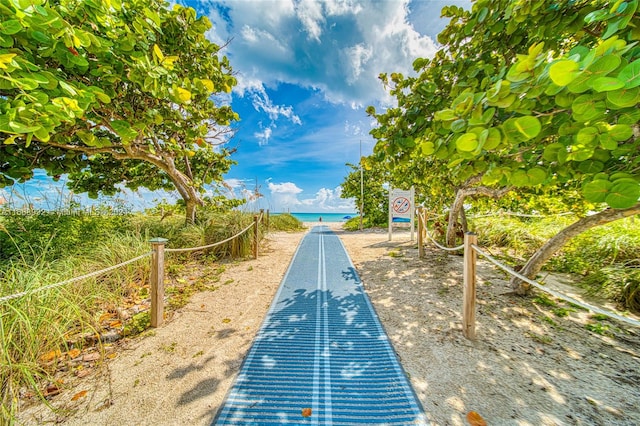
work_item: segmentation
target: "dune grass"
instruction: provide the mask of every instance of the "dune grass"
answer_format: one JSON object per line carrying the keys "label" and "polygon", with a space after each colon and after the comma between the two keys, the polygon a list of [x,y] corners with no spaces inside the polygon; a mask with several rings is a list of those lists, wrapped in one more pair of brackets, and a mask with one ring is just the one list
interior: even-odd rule
{"label": "dune grass", "polygon": [[[28,393],[44,399],[47,384],[51,382],[57,369],[88,344],[84,337],[100,335],[100,317],[106,312],[111,312],[128,298],[138,300],[148,297],[148,285],[151,260],[147,257],[102,275],[41,291],[42,287],[109,267],[150,252],[149,240],[155,236],[169,239],[168,247],[193,247],[230,237],[253,222],[253,215],[237,212],[210,215],[199,224],[186,226],[180,217],[162,218],[148,215],[104,216],[68,216],[53,214],[20,217],[2,216],[0,220],[0,297],[24,292],[28,295],[0,303],[0,372],[1,394],[0,424],[12,424],[20,404],[20,395]],[[178,271],[187,258],[191,261],[206,261],[209,266],[212,257],[219,258],[226,256],[245,257],[251,253],[252,231],[213,252],[166,256],[167,272]],[[129,324],[123,324],[124,333],[141,332],[149,323],[134,316]]]}
{"label": "dune grass", "polygon": [[[553,256],[544,268],[550,271],[572,273],[582,277],[579,284],[585,288],[588,293],[599,294],[619,303],[621,309],[629,309],[640,313],[640,244],[640,229],[637,218],[632,217],[594,228],[575,237]],[[525,260],[547,240],[577,219],[572,216],[557,216],[540,219],[535,218],[501,217],[495,216],[474,220],[472,225],[478,235],[479,245],[502,249],[509,257]]]}

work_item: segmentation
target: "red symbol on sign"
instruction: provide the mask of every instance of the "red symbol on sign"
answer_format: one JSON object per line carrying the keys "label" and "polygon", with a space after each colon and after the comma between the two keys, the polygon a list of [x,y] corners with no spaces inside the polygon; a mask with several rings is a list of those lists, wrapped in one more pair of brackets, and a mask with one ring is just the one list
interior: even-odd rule
{"label": "red symbol on sign", "polygon": [[401,214],[406,213],[409,211],[410,206],[410,202],[407,198],[403,197],[399,197],[393,200],[393,210],[397,213]]}

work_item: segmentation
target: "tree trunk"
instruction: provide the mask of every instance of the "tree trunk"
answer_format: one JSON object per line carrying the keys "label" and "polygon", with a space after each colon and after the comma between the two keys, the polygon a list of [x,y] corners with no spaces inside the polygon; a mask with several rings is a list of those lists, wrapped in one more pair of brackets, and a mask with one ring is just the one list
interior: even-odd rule
{"label": "tree trunk", "polygon": [[186,216],[185,220],[186,224],[195,224],[196,222],[196,217],[197,207],[198,203],[192,200],[185,200],[186,204]]}
{"label": "tree trunk", "polygon": [[[451,247],[455,246],[457,220],[459,216],[461,219],[463,229],[467,232],[466,216],[464,212],[464,202],[467,197],[471,196],[480,195],[495,198],[499,198],[503,196],[511,190],[511,188],[493,189],[482,186],[474,187],[464,186],[458,190],[456,196],[449,213],[449,219],[447,228],[446,241],[447,246]],[[466,186],[479,181],[479,177],[475,177],[466,182]]]}
{"label": "tree trunk", "polygon": [[465,233],[469,232],[468,231],[468,223],[465,210],[464,209],[464,208],[460,210],[460,223],[462,227],[462,231]]}
{"label": "tree trunk", "polygon": [[464,205],[464,201],[466,197],[466,191],[464,188],[460,188],[456,193],[456,196],[452,205],[449,212],[449,216],[448,220],[446,236],[446,245],[449,247],[454,247],[456,240],[456,228],[457,220],[460,214],[460,211],[463,210]]}
{"label": "tree trunk", "polygon": [[[640,213],[640,202],[634,206],[626,209],[607,209],[593,215],[585,217],[572,224],[550,239],[532,255],[520,273],[530,279],[534,279],[546,261],[550,258],[572,238],[594,227],[609,223],[613,221],[632,216]],[[531,285],[514,276],[511,280],[511,286],[517,294],[525,295],[531,287]]]}

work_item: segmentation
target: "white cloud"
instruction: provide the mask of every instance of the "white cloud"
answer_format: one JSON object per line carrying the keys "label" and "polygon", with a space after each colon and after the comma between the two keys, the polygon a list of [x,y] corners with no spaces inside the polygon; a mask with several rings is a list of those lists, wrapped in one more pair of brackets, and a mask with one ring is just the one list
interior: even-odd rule
{"label": "white cloud", "polygon": [[268,144],[272,134],[272,128],[274,127],[270,126],[266,127],[267,128],[262,127],[262,123],[259,123],[260,126],[262,130],[261,132],[255,132],[254,135],[258,140],[258,144],[261,146],[267,145]]}
{"label": "white cloud", "polygon": [[340,198],[343,189],[339,186],[333,189],[325,188],[320,189],[311,197],[304,197],[302,189],[292,182],[277,183],[269,182],[268,187],[270,193],[271,209],[276,212],[283,211],[316,213],[323,212],[346,212],[355,210],[355,206],[353,200]]}
{"label": "white cloud", "polygon": [[301,0],[298,5],[296,13],[309,37],[307,38],[320,42],[320,36],[322,33],[321,25],[325,23],[323,15],[322,4],[314,0]]}
{"label": "white cloud", "polygon": [[270,119],[274,121],[278,120],[281,116],[288,119],[295,124],[302,125],[301,119],[294,112],[292,106],[274,105],[265,90],[261,85],[259,88],[253,90],[251,95],[252,99],[252,104],[257,111],[262,111],[266,113]]}
{"label": "white cloud", "polygon": [[304,191],[291,182],[288,182],[277,184],[269,182],[268,187],[272,194],[280,194],[295,195]]}
{"label": "white cloud", "polygon": [[[383,1],[365,0],[330,0],[268,1],[252,0],[238,1],[225,0],[215,3],[208,14],[215,27],[215,34],[210,35],[212,40],[233,40],[227,49],[231,62],[238,73],[239,84],[235,93],[244,93],[247,87],[274,86],[284,82],[321,90],[330,102],[358,106],[390,100],[378,79],[380,73],[400,72],[406,75],[413,74],[412,64],[416,57],[432,57],[437,48],[432,38],[425,35],[430,29],[417,29],[411,19],[410,0]],[[430,2],[431,6],[420,5],[423,16],[425,8],[431,7],[433,16],[438,16],[442,5],[437,2]]]}

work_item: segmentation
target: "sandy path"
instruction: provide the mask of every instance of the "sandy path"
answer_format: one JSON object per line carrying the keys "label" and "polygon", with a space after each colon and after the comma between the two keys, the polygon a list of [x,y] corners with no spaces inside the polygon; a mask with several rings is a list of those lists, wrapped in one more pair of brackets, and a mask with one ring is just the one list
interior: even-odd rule
{"label": "sandy path", "polygon": [[[479,264],[478,339],[472,343],[461,335],[461,257],[428,250],[426,259],[419,259],[407,233],[397,233],[389,243],[386,231],[342,232],[339,224],[324,223],[338,232],[357,269],[386,330],[432,423],[440,425],[465,425],[468,411],[478,411],[491,425],[640,425],[640,332],[609,321],[601,322],[605,335],[588,332],[584,325],[592,321],[586,312],[576,311],[565,317],[556,316],[551,308],[532,304],[532,300],[503,295],[508,291],[505,277],[483,261]],[[258,259],[227,264],[218,290],[195,294],[188,305],[178,310],[164,326],[141,337],[120,342],[108,349],[110,359],[88,376],[67,381],[64,392],[51,401],[61,409],[55,418],[45,406],[27,408],[20,418],[25,425],[56,421],[71,425],[209,425],[222,402],[261,323],[303,233],[270,233]],[[86,390],[87,394],[73,401],[73,397]]]}

